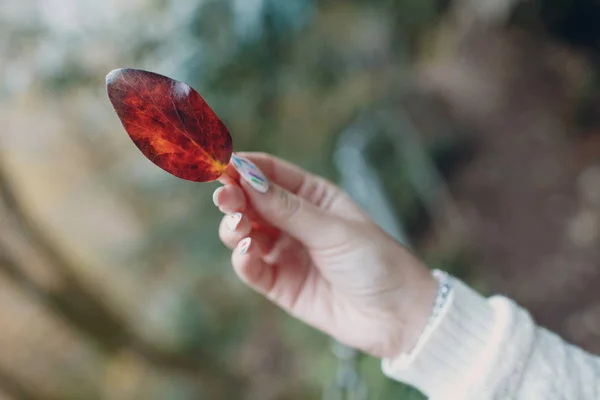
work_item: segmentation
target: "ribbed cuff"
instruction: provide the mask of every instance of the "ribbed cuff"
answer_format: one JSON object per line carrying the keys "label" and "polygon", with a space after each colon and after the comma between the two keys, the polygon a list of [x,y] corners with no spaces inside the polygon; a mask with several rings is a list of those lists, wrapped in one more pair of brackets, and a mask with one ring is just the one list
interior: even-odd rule
{"label": "ribbed cuff", "polygon": [[383,372],[389,377],[415,387],[433,399],[441,398],[445,399],[457,397],[466,392],[483,379],[491,357],[491,344],[496,341],[494,330],[496,321],[494,308],[490,306],[485,298],[457,279],[452,279],[453,291],[449,304],[437,327],[419,341],[419,345],[409,354],[400,356],[394,359],[384,359],[382,363]]}

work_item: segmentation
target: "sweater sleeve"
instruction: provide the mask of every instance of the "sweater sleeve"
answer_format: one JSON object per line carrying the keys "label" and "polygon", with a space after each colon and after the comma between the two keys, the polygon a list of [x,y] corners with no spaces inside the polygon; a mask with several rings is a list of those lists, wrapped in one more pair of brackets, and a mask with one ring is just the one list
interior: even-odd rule
{"label": "sweater sleeve", "polygon": [[420,390],[432,400],[450,399],[461,400],[514,399],[570,399],[585,400],[600,399],[600,359],[564,341],[556,335],[541,327],[537,327],[528,313],[509,299],[498,296],[486,299],[457,279],[453,279],[454,290],[448,306],[435,329],[428,334],[410,354],[393,359],[385,359],[382,363],[383,372],[389,377],[413,386]]}

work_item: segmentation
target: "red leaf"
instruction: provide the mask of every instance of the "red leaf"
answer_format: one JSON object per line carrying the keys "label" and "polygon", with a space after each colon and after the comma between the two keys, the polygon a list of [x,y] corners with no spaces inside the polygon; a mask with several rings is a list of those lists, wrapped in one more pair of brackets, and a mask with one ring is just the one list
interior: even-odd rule
{"label": "red leaf", "polygon": [[124,127],[135,144],[148,159],[164,170],[180,178],[191,181],[204,182],[217,180],[228,164],[232,153],[232,140],[228,130],[214,112],[196,91],[186,84],[155,73],[133,69],[118,69],[109,73],[106,78],[107,91],[111,102]]}

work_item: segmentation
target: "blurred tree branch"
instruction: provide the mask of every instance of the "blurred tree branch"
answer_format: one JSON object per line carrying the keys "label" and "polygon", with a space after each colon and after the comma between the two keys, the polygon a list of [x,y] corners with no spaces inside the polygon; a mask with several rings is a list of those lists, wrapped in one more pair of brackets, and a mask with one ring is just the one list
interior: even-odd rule
{"label": "blurred tree branch", "polygon": [[204,390],[218,387],[223,395],[223,388],[232,396],[244,386],[241,378],[228,371],[208,354],[178,354],[164,351],[137,335],[128,325],[125,319],[112,310],[97,294],[77,276],[77,269],[52,241],[47,234],[39,228],[21,205],[4,169],[0,165],[0,198],[15,221],[17,227],[34,248],[38,250],[62,281],[62,286],[57,290],[50,290],[40,286],[25,273],[18,260],[11,256],[9,251],[0,244],[0,268],[16,283],[40,300],[56,314],[98,345],[107,353],[112,354],[124,349],[133,349],[143,358],[155,365],[183,373],[198,380]]}
{"label": "blurred tree branch", "polygon": [[76,269],[67,258],[58,249],[46,233],[39,229],[20,204],[4,169],[0,165],[0,197],[9,211],[21,233],[41,254],[48,264],[61,279],[64,286],[60,292],[48,295],[55,298],[53,302],[60,306],[61,311],[69,320],[73,324],[108,351],[113,351],[123,345],[130,334],[123,320],[118,316],[105,304],[99,300],[97,295],[88,287],[86,287],[76,274]]}
{"label": "blurred tree branch", "polygon": [[30,385],[25,384],[5,370],[4,367],[0,366],[0,386],[4,392],[10,396],[15,400],[59,400],[54,397],[34,391]]}

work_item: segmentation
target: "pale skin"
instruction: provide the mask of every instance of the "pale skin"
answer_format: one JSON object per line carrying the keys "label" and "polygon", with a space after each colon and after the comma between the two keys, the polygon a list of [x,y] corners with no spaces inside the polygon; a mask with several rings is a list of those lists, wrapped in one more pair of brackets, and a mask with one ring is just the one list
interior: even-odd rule
{"label": "pale skin", "polygon": [[368,218],[340,188],[328,181],[272,156],[260,153],[236,153],[252,163],[268,178],[269,183],[258,186],[247,181],[232,166],[228,167],[226,176],[220,180],[224,185],[215,192],[214,202],[225,215],[218,230],[223,243],[232,250],[232,266],[242,281],[296,318],[320,330],[343,343],[380,358],[391,358],[411,350],[425,326],[433,305],[437,286],[428,269],[418,258],[395,241]]}

